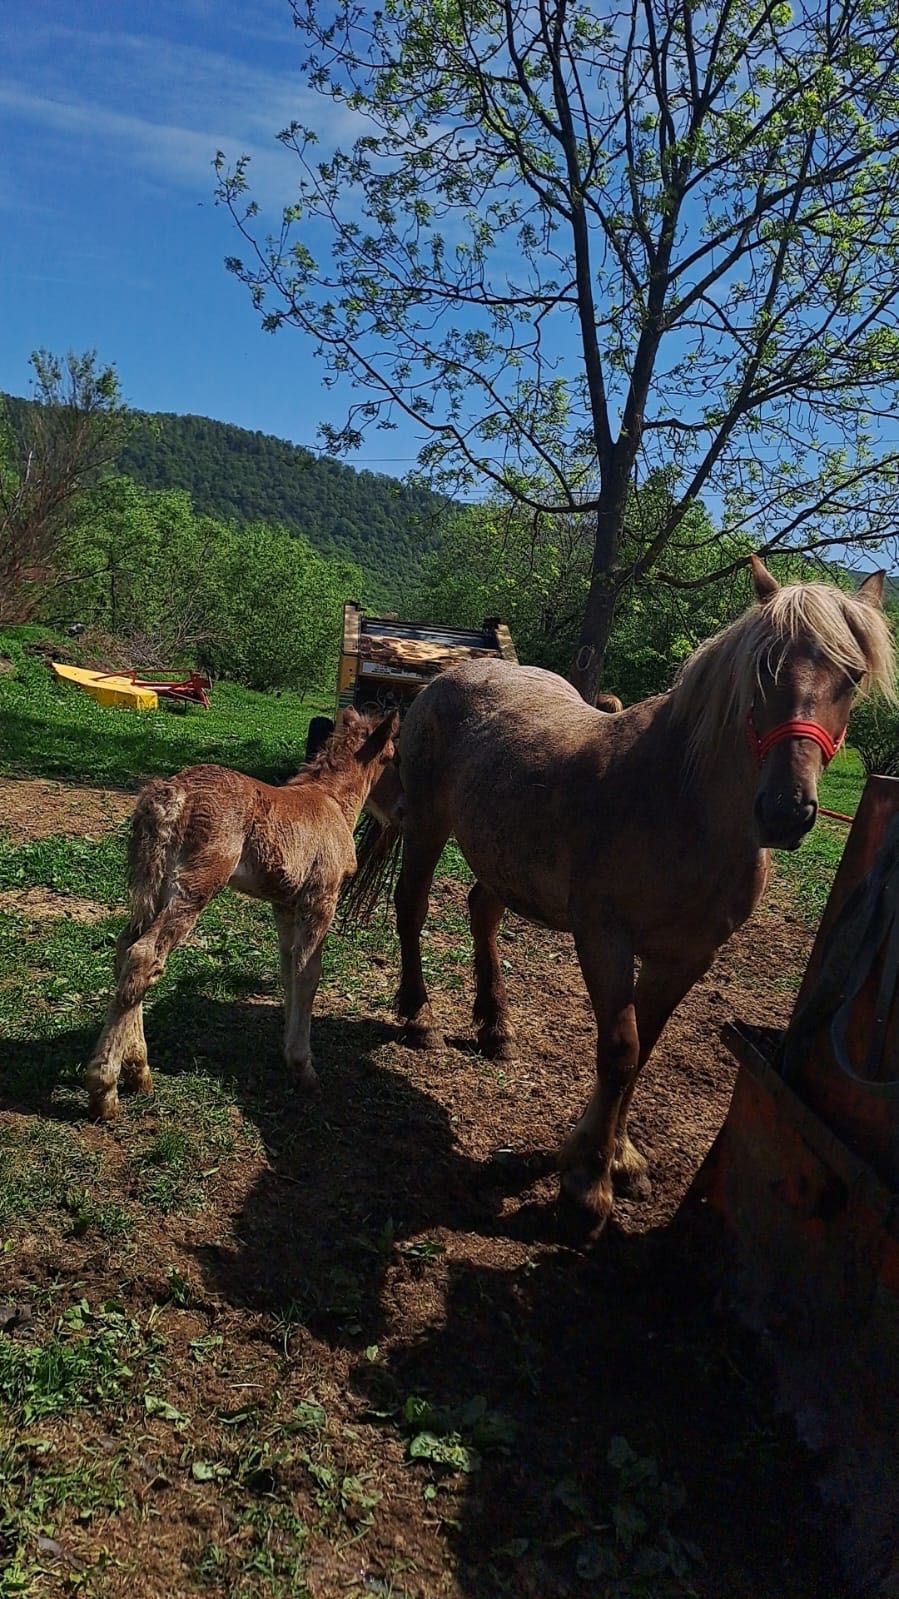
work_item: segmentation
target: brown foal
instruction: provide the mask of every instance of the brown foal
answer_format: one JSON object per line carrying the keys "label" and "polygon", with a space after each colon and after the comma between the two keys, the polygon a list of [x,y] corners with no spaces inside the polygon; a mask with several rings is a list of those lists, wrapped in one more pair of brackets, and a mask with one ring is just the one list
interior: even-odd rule
{"label": "brown foal", "polygon": [[87,1070],[91,1114],[102,1121],[114,1117],[118,1106],[118,1081],[137,1093],[153,1091],[142,1019],[142,999],[163,971],[168,956],[185,938],[210,900],[226,886],[271,903],[279,938],[285,1009],[285,1057],[302,1088],[316,1082],[310,1051],[311,1010],[320,977],[323,942],[331,924],[341,887],[357,868],[353,832],[364,805],[383,821],[399,788],[392,765],[398,718],[395,714],[380,720],[346,709],[334,733],[316,757],[283,787],[274,787],[223,767],[190,767],[168,780],[151,780],[141,792],[133,818],[128,857],[132,907],[130,921],[117,942],[116,987],[102,1034]]}

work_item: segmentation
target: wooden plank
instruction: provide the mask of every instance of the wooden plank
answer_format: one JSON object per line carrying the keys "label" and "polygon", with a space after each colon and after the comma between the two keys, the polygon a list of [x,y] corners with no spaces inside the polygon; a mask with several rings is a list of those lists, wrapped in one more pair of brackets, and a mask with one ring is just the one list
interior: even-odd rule
{"label": "wooden plank", "polygon": [[361,608],[357,602],[347,602],[344,607],[344,617],[342,650],[344,654],[351,655],[358,652],[361,621]]}
{"label": "wooden plank", "polygon": [[500,621],[495,628],[496,640],[502,659],[518,665],[517,653],[514,647],[508,627]]}

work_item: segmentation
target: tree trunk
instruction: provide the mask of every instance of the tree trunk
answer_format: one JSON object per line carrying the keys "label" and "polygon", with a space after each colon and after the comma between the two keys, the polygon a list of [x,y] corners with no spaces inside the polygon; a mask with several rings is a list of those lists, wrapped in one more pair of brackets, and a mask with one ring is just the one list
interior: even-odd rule
{"label": "tree trunk", "polygon": [[597,513],[596,539],[592,564],[591,581],[579,637],[579,646],[569,674],[569,679],[587,703],[594,706],[601,683],[604,659],[612,628],[618,596],[617,558],[624,521],[626,495],[622,493],[607,496],[611,504],[601,505]]}

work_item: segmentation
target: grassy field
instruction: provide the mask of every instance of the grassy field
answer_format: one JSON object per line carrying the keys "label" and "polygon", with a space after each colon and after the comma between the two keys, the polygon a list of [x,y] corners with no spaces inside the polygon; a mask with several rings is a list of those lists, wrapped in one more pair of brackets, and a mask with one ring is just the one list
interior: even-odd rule
{"label": "grassy field", "polygon": [[[113,1133],[86,1125],[82,1072],[102,1016],[123,902],[125,822],[14,839],[0,811],[0,1046],[6,1118],[0,1120],[0,1599],[32,1594],[171,1594],[174,1569],[186,1593],[277,1595],[531,1594],[512,1577],[532,1533],[498,1542],[482,1584],[432,1586],[418,1574],[415,1542],[392,1532],[389,1555],[375,1561],[383,1518],[419,1518],[451,1543],[460,1525],[459,1497],[470,1474],[515,1459],[514,1426],[474,1382],[462,1402],[445,1403],[415,1388],[415,1365],[386,1369],[387,1315],[378,1297],[388,1266],[404,1291],[426,1306],[449,1246],[429,1224],[352,1204],[352,1168],[331,1169],[328,1139],[348,1162],[348,1128],[326,1100],[316,1172],[350,1216],[343,1258],[327,1257],[327,1238],[303,1245],[316,1270],[274,1294],[266,1274],[266,1245],[288,1260],[303,1200],[306,1110],[293,1104],[279,1071],[275,942],[268,909],[227,893],[210,907],[191,942],[174,956],[147,1013],[156,1096],[130,1102]],[[0,774],[41,784],[65,784],[75,820],[83,784],[130,791],[146,776],[208,759],[274,778],[296,769],[318,700],[260,696],[220,684],[210,713],[117,715],[54,683],[29,634],[0,638]],[[672,1529],[681,1490],[617,1433],[604,1458],[612,1522],[585,1513],[574,1476],[557,1481],[558,1547],[540,1559],[570,1559],[575,1594],[695,1593],[693,1546]],[[377,1119],[415,1123],[425,1165],[437,1130],[432,1108],[380,1067],[376,1046],[385,1038],[396,958],[391,931],[381,924],[361,936],[328,940],[324,980],[330,1011],[315,1035],[341,1068],[345,1093]],[[797,919],[817,920],[844,839],[843,829],[823,822],[798,854],[779,863],[782,888]],[[446,897],[427,954],[429,979],[448,994],[467,983],[469,953],[458,898]],[[839,757],[824,781],[823,803],[852,811],[863,779],[852,753]],[[484,1062],[477,1067],[485,1116],[512,1092],[501,1074]],[[738,1438],[746,1459],[769,1471],[777,1430]],[[520,1346],[515,1382],[535,1384],[539,1351]],[[538,1273],[537,1259],[522,1245],[513,1276]],[[336,1363],[322,1372],[321,1339]],[[263,1174],[265,1203],[250,1207]],[[459,860],[449,853],[443,871],[458,874]]]}

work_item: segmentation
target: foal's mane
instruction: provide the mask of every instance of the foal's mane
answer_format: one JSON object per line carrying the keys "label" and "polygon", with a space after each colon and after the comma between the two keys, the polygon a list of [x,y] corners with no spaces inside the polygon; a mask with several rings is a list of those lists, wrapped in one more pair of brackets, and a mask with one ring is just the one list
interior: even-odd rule
{"label": "foal's mane", "polygon": [[764,666],[777,678],[792,643],[812,641],[827,660],[849,673],[862,674],[860,688],[863,693],[877,687],[892,704],[896,701],[894,644],[889,624],[881,608],[831,585],[815,582],[784,585],[763,603],[752,607],[726,628],[702,643],[682,666],[670,694],[672,720],[687,730],[689,764],[699,768],[715,751],[725,730],[745,726]]}
{"label": "foal's mane", "polygon": [[360,714],[355,720],[349,722],[341,720],[313,758],[302,766],[296,774],[287,780],[287,786],[303,785],[341,774],[349,766],[376,726],[378,719]]}

